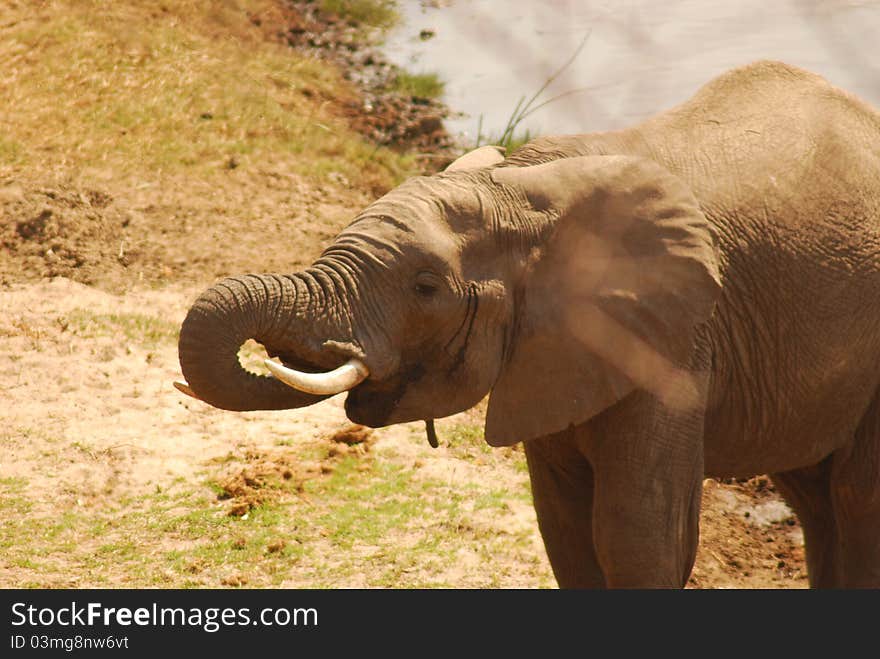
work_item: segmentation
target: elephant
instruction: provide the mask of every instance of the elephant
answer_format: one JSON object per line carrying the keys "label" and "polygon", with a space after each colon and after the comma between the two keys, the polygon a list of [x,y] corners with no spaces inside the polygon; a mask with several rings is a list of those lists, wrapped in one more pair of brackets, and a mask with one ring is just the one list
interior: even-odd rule
{"label": "elephant", "polygon": [[[347,390],[345,412],[352,421],[373,427],[440,418],[466,410],[488,397],[484,438],[492,447],[523,443],[539,529],[560,588],[685,587],[696,557],[703,478],[768,475],[802,522],[810,587],[879,587],[880,575],[880,112],[819,76],[781,62],[759,61],[722,73],[681,104],[631,127],[609,132],[537,137],[507,156],[491,145],[465,154],[440,173],[408,179],[360,212],[310,267],[297,273],[236,276],[218,281],[195,300],[181,326],[179,349],[183,392],[225,410],[298,409]],[[241,368],[236,351],[250,337],[265,345],[272,375],[258,375]]]}

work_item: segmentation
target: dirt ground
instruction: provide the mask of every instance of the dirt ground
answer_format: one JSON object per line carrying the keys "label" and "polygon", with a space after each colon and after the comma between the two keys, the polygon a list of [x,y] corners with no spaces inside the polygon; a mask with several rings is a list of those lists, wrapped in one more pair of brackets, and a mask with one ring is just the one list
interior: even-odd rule
{"label": "dirt ground", "polygon": [[[0,291],[0,385],[4,393],[1,472],[4,480],[25,479],[27,486],[28,515],[52,518],[74,511],[97,514],[184,481],[196,484],[212,481],[222,484],[221,500],[231,499],[225,512],[240,515],[263,502],[259,479],[320,477],[333,458],[308,462],[297,456],[302,447],[324,442],[349,447],[333,437],[347,426],[339,398],[314,407],[292,412],[235,414],[214,410],[179,395],[170,384],[179,375],[173,333],[196,289],[173,284],[152,289],[136,287],[119,296],[61,277],[13,284]],[[766,477],[742,483],[723,484],[705,480],[700,549],[690,585],[699,588],[737,588],[800,587],[805,585],[804,554],[799,526]],[[490,474],[495,488],[503,490],[509,478],[511,493],[523,487],[523,473],[504,465],[482,474],[470,455],[462,457],[445,448],[429,450],[417,426],[377,430],[370,439],[378,446],[393,445],[386,458],[409,469],[418,462],[418,471],[448,480],[477,481]],[[507,533],[512,519],[529,531],[526,546],[541,569],[521,574],[510,565],[510,579],[494,584],[507,587],[547,586],[550,578],[529,502],[511,499],[516,514],[491,520],[492,532]],[[96,586],[79,567],[79,559],[65,565],[62,547],[53,547],[51,568],[5,565],[0,586],[11,587],[24,584]],[[461,583],[451,580],[444,585],[488,585],[485,564],[472,567]],[[143,330],[109,320],[113,317],[162,319],[157,328]],[[121,573],[98,581],[97,585],[122,585],[126,582]],[[332,586],[346,587],[363,585],[357,576],[350,575]],[[313,585],[308,580],[283,582],[290,587]],[[286,438],[293,449],[279,447],[277,437]],[[232,451],[238,456],[231,463],[224,458]],[[135,505],[130,503],[116,511],[119,515]],[[160,541],[156,550],[168,548]]]}
{"label": "dirt ground", "polygon": [[[267,159],[205,179],[182,172],[123,178],[12,166],[0,167],[0,537],[0,587],[199,587],[203,586],[354,587],[550,587],[554,585],[531,508],[521,449],[488,450],[479,435],[480,409],[439,423],[442,448],[430,450],[418,423],[367,432],[346,422],[339,398],[296,412],[239,414],[215,410],[180,395],[170,384],[179,376],[175,334],[191,300],[203,288],[227,273],[294,270],[308,263],[375,193],[338,178],[317,183],[280,160]],[[807,586],[801,527],[765,476],[737,484],[705,480],[700,546],[690,588],[787,588]]]}

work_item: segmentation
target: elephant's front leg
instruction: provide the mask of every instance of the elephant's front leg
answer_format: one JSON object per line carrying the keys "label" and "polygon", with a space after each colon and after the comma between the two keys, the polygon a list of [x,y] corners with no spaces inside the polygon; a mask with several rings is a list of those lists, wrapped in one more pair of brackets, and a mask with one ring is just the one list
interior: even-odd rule
{"label": "elephant's front leg", "polygon": [[524,446],[530,475],[533,500],[546,551],[559,586],[563,588],[603,588],[606,584],[595,553],[592,526],[593,477],[592,468],[584,455],[580,453],[575,440],[576,430],[569,430],[525,442]]}
{"label": "elephant's front leg", "polygon": [[608,587],[684,587],[694,564],[699,536],[699,517],[703,472],[703,409],[686,412],[670,410],[646,392],[636,392],[585,425],[578,438],[581,449],[591,462],[594,474],[593,505],[593,537],[596,555]]}

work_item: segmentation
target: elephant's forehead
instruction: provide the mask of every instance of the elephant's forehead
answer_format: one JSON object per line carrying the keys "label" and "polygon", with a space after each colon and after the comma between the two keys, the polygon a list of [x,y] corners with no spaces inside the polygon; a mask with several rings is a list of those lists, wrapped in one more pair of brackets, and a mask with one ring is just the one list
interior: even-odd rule
{"label": "elephant's forehead", "polygon": [[419,253],[432,255],[451,260],[458,251],[458,241],[447,225],[436,217],[415,217],[404,220],[389,214],[380,213],[376,215],[363,215],[356,220],[339,235],[337,242],[353,242],[365,247],[399,255],[410,253],[414,256]]}
{"label": "elephant's forehead", "polygon": [[394,242],[409,242],[428,239],[439,233],[448,233],[448,227],[442,219],[435,214],[409,212],[405,213],[397,213],[392,209],[381,206],[371,207],[361,214],[347,227],[342,231],[341,236],[369,234],[372,238],[380,238]]}
{"label": "elephant's forehead", "polygon": [[344,241],[353,240],[392,253],[402,254],[406,253],[432,255],[453,264],[457,263],[463,247],[474,234],[484,228],[484,211],[492,205],[492,201],[481,194],[481,188],[467,172],[454,176],[416,177],[408,180],[366,208],[339,236]]}
{"label": "elephant's forehead", "polygon": [[383,262],[389,262],[403,258],[409,259],[423,257],[442,260],[453,265],[458,262],[459,244],[449,227],[437,213],[429,214],[415,213],[411,208],[408,213],[398,214],[380,205],[364,212],[338,236],[336,244],[353,244],[372,253]]}
{"label": "elephant's forehead", "polygon": [[358,219],[381,218],[389,218],[408,226],[412,224],[421,224],[428,220],[438,221],[444,217],[444,203],[439,192],[431,182],[418,178],[409,181],[389,192],[366,208],[360,215]]}
{"label": "elephant's forehead", "polygon": [[426,239],[450,232],[446,205],[429,179],[418,178],[409,181],[388,193],[362,211],[342,233],[365,232],[391,239],[412,241],[421,237]]}

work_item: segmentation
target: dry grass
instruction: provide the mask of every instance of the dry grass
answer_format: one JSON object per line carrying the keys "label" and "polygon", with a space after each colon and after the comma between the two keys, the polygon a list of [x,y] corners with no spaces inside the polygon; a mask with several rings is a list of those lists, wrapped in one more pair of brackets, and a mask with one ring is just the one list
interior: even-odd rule
{"label": "dry grass", "polygon": [[333,68],[302,56],[268,38],[287,24],[278,4],[267,0],[219,0],[160,2],[144,0],[47,0],[43,2],[0,2],[0,71],[0,98],[0,165],[39,170],[53,169],[106,179],[185,170],[200,175],[242,165],[268,157],[288,160],[293,171],[320,179],[332,170],[357,183],[365,179],[390,185],[404,173],[408,161],[367,144],[333,115],[333,108],[354,93]]}

